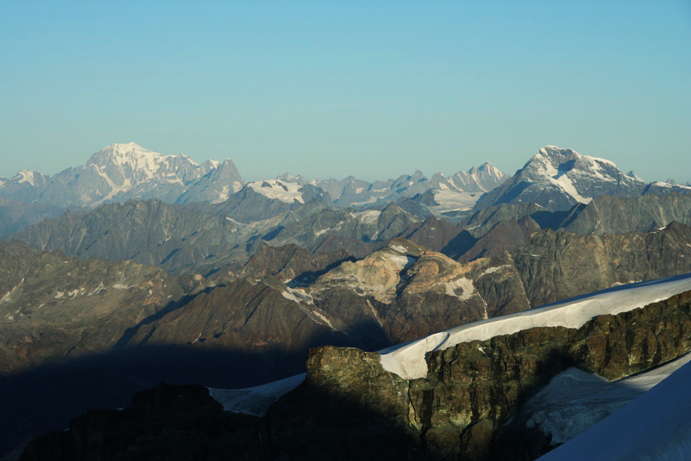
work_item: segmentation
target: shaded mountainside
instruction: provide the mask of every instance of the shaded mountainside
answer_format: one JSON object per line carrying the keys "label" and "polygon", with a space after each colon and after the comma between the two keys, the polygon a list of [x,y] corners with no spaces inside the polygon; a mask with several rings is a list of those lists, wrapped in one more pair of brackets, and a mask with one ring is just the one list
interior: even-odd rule
{"label": "shaded mountainside", "polygon": [[290,283],[298,285],[311,283],[321,274],[347,260],[355,260],[355,258],[346,251],[342,250],[331,253],[322,252],[315,254],[294,244],[290,244],[277,247],[266,244],[262,244],[258,250],[251,256],[239,274],[239,278],[248,278],[260,280],[270,275],[285,283]]}
{"label": "shaded mountainside", "polygon": [[[414,339],[457,325],[529,309],[534,306],[632,281],[674,275],[691,271],[691,228],[674,222],[661,230],[645,233],[582,235],[546,229],[526,234],[534,226],[532,218],[493,223],[487,239],[473,237],[468,230],[461,230],[480,257],[463,263],[408,240],[360,242],[363,253],[356,261],[345,251],[315,254],[296,245],[269,246],[259,237],[246,266],[216,272],[214,284],[201,277],[176,277],[153,267],[124,262],[81,260],[57,254],[35,252],[16,242],[8,246],[6,286],[1,287],[3,319],[8,321],[0,356],[8,370],[36,366],[3,380],[4,431],[15,444],[31,430],[48,430],[66,423],[67,418],[91,407],[121,407],[135,391],[161,382],[196,383],[224,387],[253,385],[303,371],[305,354],[310,347],[333,344],[370,350]],[[373,231],[391,235],[405,231],[436,244],[454,248],[454,225],[432,218],[423,223],[394,205],[378,213],[339,211],[305,205],[272,222],[299,227],[305,215],[321,214],[325,220],[307,222],[303,235],[334,225],[334,235],[320,234],[317,246],[341,237],[338,232],[355,235]],[[100,229],[106,241],[115,228],[129,234],[132,243],[146,249],[131,222],[166,241],[166,224],[182,219],[190,210],[151,201],[105,206],[81,216],[71,213],[60,219],[81,222],[110,206],[128,220],[112,219],[110,232]],[[198,214],[195,219],[209,223],[209,233],[213,236],[217,225],[228,226],[226,236],[246,236],[257,224],[241,225],[212,214]],[[189,221],[190,251],[201,251],[204,233],[195,233]],[[125,275],[152,274],[146,282],[117,278],[122,265]],[[36,269],[18,269],[13,262],[37,258]],[[492,253],[487,240],[502,243],[504,252]],[[32,276],[30,298],[17,298]],[[26,407],[36,401],[41,414],[26,413]],[[51,392],[41,392],[43,382],[51,382]],[[168,303],[149,305],[149,296]],[[6,317],[26,313],[21,322]],[[476,221],[490,228],[491,218]],[[487,216],[511,209],[498,207]],[[79,232],[71,241],[80,244]],[[165,291],[180,286],[175,294]],[[47,311],[46,306],[63,306]],[[101,281],[106,290],[98,292]]]}
{"label": "shaded mountainside", "polygon": [[130,261],[112,262],[101,260],[80,260],[57,253],[39,253],[18,242],[8,244],[0,241],[0,293],[4,294],[0,301],[0,352],[1,372],[6,373],[48,360],[68,358],[110,350],[128,328],[180,301],[186,296],[205,288],[202,280],[196,281],[188,276],[173,276],[156,267],[139,265]]}
{"label": "shaded mountainside", "polygon": [[424,378],[407,380],[382,368],[381,355],[352,348],[322,347],[311,350],[307,362],[307,375],[303,383],[273,404],[263,418],[223,412],[201,387],[164,386],[138,395],[130,407],[122,411],[95,411],[73,420],[68,431],[47,434],[30,443],[22,460],[105,459],[150,459],[151,453],[164,453],[167,459],[186,459],[185,445],[176,452],[174,435],[198,448],[197,459],[217,459],[231,455],[237,459],[279,459],[310,460],[324,459],[495,460],[533,459],[551,448],[548,438],[529,439],[530,427],[507,424],[528,400],[560,373],[572,366],[611,379],[623,378],[672,360],[691,350],[691,292],[686,291],[671,298],[621,313],[597,316],[578,328],[544,327],[526,329],[484,340],[470,340],[442,350],[432,351],[425,357],[428,371]]}
{"label": "shaded mountainside", "polygon": [[[17,370],[33,363],[36,367],[3,379],[5,406],[3,425],[11,445],[36,428],[47,430],[90,407],[123,405],[133,392],[164,380],[171,383],[200,383],[222,387],[253,385],[302,371],[307,348],[331,343],[373,350],[469,322],[525,310],[533,306],[622,283],[691,271],[691,229],[675,222],[664,229],[646,234],[582,235],[544,230],[532,233],[527,244],[492,257],[462,263],[406,240],[394,239],[388,245],[356,261],[343,252],[314,255],[295,246],[271,247],[261,244],[243,270],[219,278],[215,287],[203,279],[179,278],[152,267],[123,262],[80,260],[57,254],[35,252],[18,243],[7,245],[3,308],[4,339],[1,357],[6,369]],[[40,418],[24,410],[39,395]],[[41,383],[50,381],[54,391],[40,393]],[[35,261],[22,270],[23,261]]]}
{"label": "shaded mountainside", "polygon": [[165,269],[192,270],[198,266],[219,265],[233,257],[233,249],[244,254],[244,248],[235,248],[239,246],[234,231],[238,225],[215,215],[196,211],[194,207],[167,204],[157,200],[147,201],[134,201],[105,205],[90,212],[77,214],[69,211],[59,218],[48,220],[19,232],[14,238],[25,241],[35,248],[51,251],[60,250],[69,255],[84,258],[104,258],[112,260],[123,260],[130,259],[138,263],[159,265]]}
{"label": "shaded mountainside", "polygon": [[31,204],[0,198],[0,238],[5,238],[25,228],[43,221],[44,219],[58,216],[64,213],[64,209],[56,206]]}
{"label": "shaded mountainside", "polygon": [[562,225],[567,231],[583,234],[623,233],[628,232],[647,232],[664,227],[673,222],[691,225],[691,195],[674,194],[660,195],[647,194],[639,197],[622,197],[604,196],[594,198],[589,204],[573,209]]}

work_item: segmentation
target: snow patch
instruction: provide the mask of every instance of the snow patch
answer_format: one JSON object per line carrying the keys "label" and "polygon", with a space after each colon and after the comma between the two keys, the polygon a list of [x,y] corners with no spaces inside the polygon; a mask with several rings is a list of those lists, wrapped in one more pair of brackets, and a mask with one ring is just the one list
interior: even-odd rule
{"label": "snow patch", "polygon": [[306,374],[301,374],[263,385],[255,387],[242,389],[225,389],[209,388],[209,392],[212,398],[222,404],[224,410],[263,417],[270,406],[282,396],[295,388],[304,381]]}
{"label": "snow patch", "polygon": [[298,289],[293,288],[286,286],[284,291],[281,291],[282,296],[288,299],[297,303],[303,302],[309,304],[314,304],[313,299],[310,295]]}
{"label": "snow patch", "polygon": [[633,460],[687,460],[691,451],[691,394],[688,390],[691,385],[691,364],[687,363],[651,389],[611,415],[539,459],[543,461],[602,460],[614,461]]}
{"label": "snow patch", "polygon": [[371,224],[375,223],[381,214],[381,211],[377,210],[367,210],[365,211],[352,213],[353,217],[366,224]]}
{"label": "snow patch", "polygon": [[318,237],[324,234],[333,228],[330,227],[328,228],[322,229],[318,231],[314,231],[314,235],[317,237]]}
{"label": "snow patch", "polygon": [[464,211],[471,210],[482,194],[478,193],[461,192],[448,189],[443,190],[436,190],[434,194],[434,200],[439,205],[430,207],[432,209],[436,212],[439,213],[455,211]]}
{"label": "snow patch", "polygon": [[267,180],[261,180],[248,183],[247,186],[251,188],[256,192],[266,196],[267,198],[279,200],[285,203],[293,203],[296,201],[300,203],[305,203],[300,190],[303,187],[299,184],[281,181],[282,180],[269,179]]}
{"label": "snow patch", "polygon": [[0,303],[5,302],[9,302],[11,301],[11,297],[20,285],[24,282],[25,278],[23,277],[19,283],[11,290],[4,295],[2,299],[0,299]]}
{"label": "snow patch", "polygon": [[622,379],[610,382],[599,376],[574,368],[570,368],[554,377],[547,386],[527,402],[524,408],[531,416],[527,423],[528,427],[538,426],[542,432],[552,437],[552,444],[561,444],[571,439],[640,395],[652,388],[691,360],[691,353],[654,369]]}
{"label": "snow patch", "polygon": [[505,265],[503,265],[491,267],[485,270],[480,276],[481,276],[494,273],[505,268],[509,268],[512,266],[507,264]]}
{"label": "snow patch", "polygon": [[392,244],[388,246],[388,249],[401,254],[407,254],[407,250],[408,251],[404,246],[396,244]]}
{"label": "snow patch", "polygon": [[446,294],[453,297],[456,297],[461,300],[467,300],[471,298],[476,292],[475,288],[471,280],[464,277],[459,279],[451,281],[446,283]]}
{"label": "snow patch", "polygon": [[220,192],[219,191],[218,198],[214,201],[213,202],[214,204],[219,203],[221,203],[227,200],[228,200],[230,193],[230,187],[231,186],[228,185],[224,186]]}

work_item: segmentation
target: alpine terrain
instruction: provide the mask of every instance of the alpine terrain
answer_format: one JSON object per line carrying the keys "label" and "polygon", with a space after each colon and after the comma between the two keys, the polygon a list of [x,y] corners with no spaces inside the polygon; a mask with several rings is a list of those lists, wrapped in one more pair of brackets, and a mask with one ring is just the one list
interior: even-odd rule
{"label": "alpine terrain", "polygon": [[[544,147],[511,177],[487,162],[450,175],[416,173],[370,182],[354,178],[309,179],[287,173],[275,178],[243,179],[231,160],[197,163],[185,155],[163,155],[131,143],[106,146],[82,164],[51,176],[23,170],[0,184],[0,456],[7,460],[290,459],[531,460],[543,457],[592,458],[592,449],[612,440],[611,460],[626,453],[672,453],[682,448],[688,418],[661,389],[684,386],[691,342],[691,187],[662,182],[646,183],[632,173],[624,174],[610,161],[551,146]],[[652,436],[638,427],[628,411],[650,414],[661,432],[678,420],[678,430]]]}

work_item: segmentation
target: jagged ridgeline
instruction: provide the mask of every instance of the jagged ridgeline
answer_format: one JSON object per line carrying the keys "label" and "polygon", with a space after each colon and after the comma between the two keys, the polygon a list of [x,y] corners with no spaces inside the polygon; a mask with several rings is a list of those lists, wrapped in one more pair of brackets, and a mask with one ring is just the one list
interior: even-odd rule
{"label": "jagged ridgeline", "polygon": [[[523,312],[541,305],[613,287],[691,272],[691,187],[644,181],[632,174],[623,174],[612,163],[548,145],[510,179],[489,163],[449,176],[437,174],[428,179],[420,172],[385,181],[366,182],[355,178],[314,180],[288,175],[245,183],[231,160],[198,164],[185,155],[165,156],[132,143],[112,145],[93,155],[86,164],[49,176],[23,171],[10,180],[0,180],[0,233],[9,241],[0,243],[0,370],[3,386],[0,430],[5,434],[0,451],[15,449],[29,434],[65,427],[70,418],[92,408],[125,406],[135,392],[164,382],[224,388],[254,386],[306,371],[305,359],[311,348],[329,345],[356,348],[359,360],[376,363],[374,351],[470,323]],[[366,426],[406,452],[437,456],[444,450],[460,450],[425,434],[436,424],[418,415],[418,432],[395,434]],[[223,414],[198,388],[191,400],[215,414],[222,427],[256,424],[244,416]],[[286,445],[271,452],[312,453],[305,444],[293,449],[283,428],[274,435]],[[493,425],[486,433],[463,428],[458,443],[496,433]],[[339,367],[340,352],[327,353],[320,361],[322,367]],[[179,388],[166,388],[149,394],[168,402]],[[395,424],[412,422],[388,412]],[[26,410],[32,405],[45,409],[38,416]],[[309,430],[322,437],[317,422]],[[490,424],[503,424],[498,416]]]}

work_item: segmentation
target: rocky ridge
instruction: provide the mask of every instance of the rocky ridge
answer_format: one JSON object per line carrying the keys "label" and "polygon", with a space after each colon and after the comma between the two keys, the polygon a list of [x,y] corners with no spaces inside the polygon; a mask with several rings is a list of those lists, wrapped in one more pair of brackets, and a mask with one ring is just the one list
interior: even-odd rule
{"label": "rocky ridge", "polygon": [[[540,443],[524,438],[529,428],[506,425],[525,402],[559,373],[573,366],[612,380],[628,376],[674,359],[691,349],[691,292],[687,291],[671,298],[618,314],[595,317],[579,328],[539,327],[477,341],[463,342],[443,350],[430,352],[426,359],[428,371],[425,378],[406,380],[382,368],[380,355],[351,348],[322,347],[312,350],[307,361],[308,372],[304,383],[272,405],[263,419],[247,417],[245,429],[227,424],[224,433],[206,431],[196,439],[242,459],[251,455],[256,459],[379,459],[392,456],[398,459],[532,459],[552,447],[544,437]],[[151,401],[153,394],[142,394],[127,413],[103,412],[76,419],[69,431],[47,435],[31,443],[22,460],[79,458],[93,456],[117,460],[118,447],[130,440],[131,412],[142,411],[145,419],[157,418],[161,409],[142,401]],[[210,416],[219,412],[200,389],[162,388],[154,392],[176,395],[181,403],[195,394]],[[141,452],[166,441],[168,431],[161,431],[142,443],[129,444],[131,459],[143,459]],[[108,446],[84,443],[89,440],[103,440],[104,434],[112,434]],[[218,451],[205,449],[199,459],[216,459]],[[83,454],[75,451],[75,447],[85,447]],[[241,416],[225,413],[227,419]]]}

